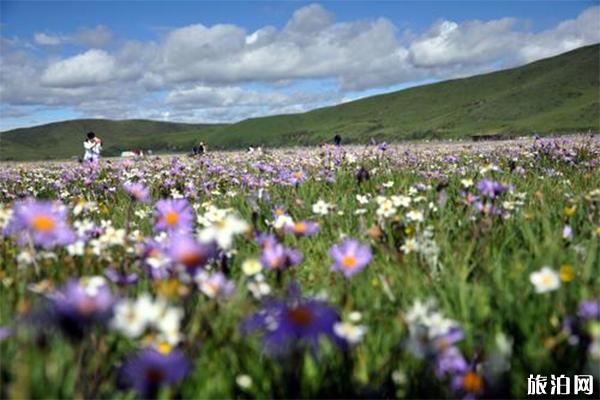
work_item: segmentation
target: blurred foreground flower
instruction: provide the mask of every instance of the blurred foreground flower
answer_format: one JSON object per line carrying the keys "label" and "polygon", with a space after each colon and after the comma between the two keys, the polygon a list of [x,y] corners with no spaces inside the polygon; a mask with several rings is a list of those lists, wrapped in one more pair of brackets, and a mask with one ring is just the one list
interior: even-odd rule
{"label": "blurred foreground flower", "polygon": [[16,236],[19,244],[24,245],[30,243],[46,248],[50,248],[59,245],[67,245],[75,241],[75,235],[67,221],[68,210],[65,206],[57,202],[37,201],[32,199],[28,199],[14,203],[12,217],[6,229],[7,233]]}
{"label": "blurred foreground flower", "polygon": [[187,376],[191,369],[191,365],[188,359],[179,350],[173,350],[165,354],[150,348],[141,351],[127,358],[121,367],[119,377],[122,385],[135,389],[142,398],[155,398],[160,388],[166,385],[174,384],[180,381]]}

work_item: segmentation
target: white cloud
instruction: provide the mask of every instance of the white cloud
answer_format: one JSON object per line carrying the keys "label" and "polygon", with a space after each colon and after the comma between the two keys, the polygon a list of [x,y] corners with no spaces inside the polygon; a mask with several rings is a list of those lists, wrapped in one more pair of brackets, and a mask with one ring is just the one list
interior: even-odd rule
{"label": "white cloud", "polygon": [[98,25],[92,28],[88,27],[81,28],[71,35],[60,35],[50,34],[42,32],[38,32],[34,34],[33,39],[36,44],[43,46],[56,46],[66,44],[74,44],[94,48],[102,48],[109,44],[113,40],[114,35],[110,29],[103,25]]}
{"label": "white cloud", "polygon": [[44,33],[35,33],[34,36],[34,42],[40,45],[49,46],[55,46],[59,45],[63,43],[63,38],[62,38],[58,36],[51,35]]}
{"label": "white cloud", "polygon": [[[280,112],[296,112],[341,101],[349,92],[354,97],[374,88],[385,88],[407,82],[453,78],[526,63],[600,41],[600,6],[590,7],[574,19],[565,20],[555,26],[540,32],[532,32],[524,21],[508,18],[484,21],[476,20],[460,22],[440,19],[422,32],[402,32],[386,18],[337,22],[332,14],[320,5],[315,4],[297,9],[283,27],[264,26],[252,32],[233,24],[204,25],[199,23],[172,29],[155,41],[113,41],[114,35],[107,26],[100,25],[67,34],[36,33],[33,37],[34,46],[22,38],[1,38],[0,67],[0,97],[6,106],[31,105],[74,108],[83,114],[123,118],[167,115],[171,118],[185,120],[225,121]],[[322,93],[294,89],[296,83],[323,80],[334,84]],[[81,53],[56,60],[56,47],[62,44],[75,44],[87,47]],[[248,83],[258,83],[261,90],[248,89]]]}
{"label": "white cloud", "polygon": [[106,82],[115,78],[116,66],[114,58],[105,51],[93,49],[78,55],[50,64],[43,74],[41,79],[41,83],[46,86],[54,87],[73,88],[95,85]]}

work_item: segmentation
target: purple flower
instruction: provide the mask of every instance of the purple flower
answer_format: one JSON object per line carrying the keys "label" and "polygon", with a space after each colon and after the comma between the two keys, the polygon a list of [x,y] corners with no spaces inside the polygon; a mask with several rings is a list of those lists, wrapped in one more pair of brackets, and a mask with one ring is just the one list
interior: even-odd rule
{"label": "purple flower", "polygon": [[126,182],[123,186],[124,190],[136,201],[143,203],[148,203],[150,200],[150,193],[147,187],[140,183]]}
{"label": "purple flower", "polygon": [[585,300],[580,303],[578,311],[578,316],[585,320],[595,319],[596,320],[600,320],[600,302],[593,300]]}
{"label": "purple flower", "polygon": [[468,368],[468,364],[460,351],[457,347],[453,346],[446,349],[438,355],[435,360],[434,368],[436,375],[440,380],[449,375],[463,374]]}
{"label": "purple flower", "polygon": [[465,399],[473,399],[479,395],[483,393],[485,385],[483,376],[479,374],[471,369],[468,369],[463,372],[454,376],[451,381],[452,389],[455,391],[463,394]]}
{"label": "purple flower", "polygon": [[127,358],[121,367],[119,374],[120,381],[124,386],[134,388],[142,398],[151,398],[155,397],[159,389],[163,386],[177,383],[187,376],[191,369],[191,364],[184,354],[177,350],[173,350],[168,353],[164,354],[153,349],[147,348]]}
{"label": "purple flower", "polygon": [[270,355],[281,355],[288,354],[298,346],[308,345],[314,352],[318,350],[320,337],[325,336],[340,346],[345,346],[346,342],[335,334],[333,327],[340,319],[337,311],[328,304],[319,300],[301,297],[299,293],[294,293],[295,287],[292,287],[286,299],[272,299],[266,303],[260,311],[244,321],[242,325],[242,332],[260,331],[262,334],[264,351]]}
{"label": "purple flower", "polygon": [[179,232],[191,232],[194,220],[194,214],[192,209],[187,200],[183,199],[167,199],[156,202],[155,215],[156,222],[154,227],[156,231]]}
{"label": "purple flower", "polygon": [[107,321],[111,316],[114,303],[114,299],[104,278],[97,276],[92,277],[85,277],[78,280],[70,280],[59,290],[48,296],[51,301],[53,314],[59,326],[68,334],[74,337],[80,337],[86,328],[95,323],[101,323]]}
{"label": "purple flower", "polygon": [[270,246],[264,247],[260,262],[267,268],[276,270],[277,269],[285,269],[285,268],[297,265],[302,261],[302,254],[297,250],[285,247],[281,244],[277,243]]}
{"label": "purple flower", "polygon": [[569,225],[565,225],[563,229],[562,234],[563,239],[569,240],[572,239],[572,235],[573,235],[571,226]]}
{"label": "purple flower", "polygon": [[359,272],[367,266],[371,260],[372,254],[369,246],[363,245],[359,242],[352,239],[346,239],[343,243],[332,246],[329,253],[334,260],[334,262],[331,267],[333,271],[339,271],[343,273],[346,278],[350,278],[355,274]]}
{"label": "purple flower", "polygon": [[61,204],[56,202],[38,201],[30,199],[14,203],[13,210],[13,215],[7,229],[7,233],[16,235],[18,242],[22,245],[26,244],[30,241],[35,245],[41,246],[45,248],[50,248],[59,245],[67,245],[73,242],[76,238],[75,234],[67,222],[67,209]]}
{"label": "purple flower", "polygon": [[486,179],[480,181],[477,185],[477,189],[482,196],[492,199],[494,199],[499,195],[509,190],[509,186],[503,184],[499,182],[493,181]]}
{"label": "purple flower", "polygon": [[299,221],[292,223],[286,224],[284,228],[285,232],[294,234],[297,236],[309,236],[313,235],[318,232],[319,228],[318,224],[314,222],[310,221]]}
{"label": "purple flower", "polygon": [[267,248],[272,247],[278,244],[277,238],[273,234],[265,233],[259,233],[261,234],[257,234],[255,239],[258,245],[263,249]]}
{"label": "purple flower", "polygon": [[216,253],[216,248],[214,243],[205,243],[199,242],[191,236],[185,235],[175,235],[170,241],[168,252],[173,262],[177,265],[185,267],[187,271],[193,271],[206,265],[210,259],[214,257]]}
{"label": "purple flower", "polygon": [[118,285],[123,286],[128,286],[137,283],[138,279],[138,273],[124,274],[120,273],[115,267],[110,267],[105,270],[104,274],[109,280]]}
{"label": "purple flower", "polygon": [[235,290],[235,284],[226,278],[224,274],[220,272],[216,272],[209,276],[205,273],[201,273],[196,276],[197,283],[201,291],[210,298],[223,299],[230,297]]}

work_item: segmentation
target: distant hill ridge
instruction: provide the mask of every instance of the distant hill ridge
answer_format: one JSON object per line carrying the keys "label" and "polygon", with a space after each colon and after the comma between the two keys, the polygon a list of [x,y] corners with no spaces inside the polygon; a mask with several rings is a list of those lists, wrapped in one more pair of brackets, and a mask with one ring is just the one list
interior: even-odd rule
{"label": "distant hill ridge", "polygon": [[159,151],[189,150],[196,141],[204,140],[210,148],[226,149],[243,148],[251,145],[274,146],[309,145],[330,141],[336,131],[341,134],[345,142],[365,143],[372,137],[380,140],[393,141],[432,138],[457,138],[475,135],[511,135],[563,133],[582,131],[600,131],[600,44],[595,44],[519,67],[461,79],[456,79],[365,98],[300,114],[282,115],[248,119],[234,124],[188,124],[142,120],[75,120],[13,130],[0,133],[0,159],[27,160],[71,157],[81,154],[81,138],[89,129],[98,132],[106,142],[105,155],[116,155],[122,150],[138,148]]}

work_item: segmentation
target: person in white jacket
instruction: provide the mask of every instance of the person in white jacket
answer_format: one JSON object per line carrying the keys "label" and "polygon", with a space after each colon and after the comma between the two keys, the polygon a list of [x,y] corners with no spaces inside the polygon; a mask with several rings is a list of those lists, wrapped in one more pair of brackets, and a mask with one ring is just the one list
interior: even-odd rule
{"label": "person in white jacket", "polygon": [[94,132],[88,132],[86,140],[85,139],[83,143],[85,151],[84,156],[84,161],[96,161],[99,159],[102,148],[102,140],[96,136]]}

